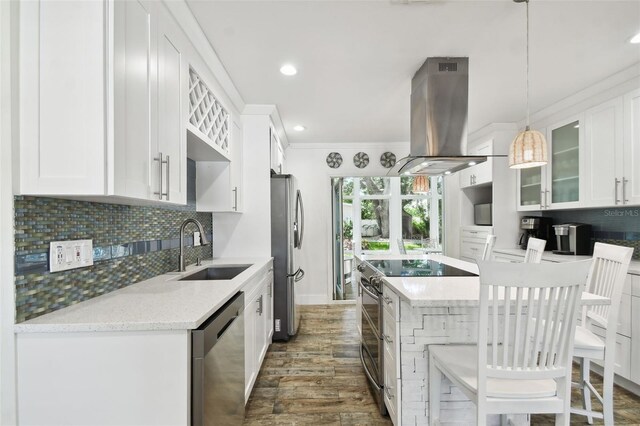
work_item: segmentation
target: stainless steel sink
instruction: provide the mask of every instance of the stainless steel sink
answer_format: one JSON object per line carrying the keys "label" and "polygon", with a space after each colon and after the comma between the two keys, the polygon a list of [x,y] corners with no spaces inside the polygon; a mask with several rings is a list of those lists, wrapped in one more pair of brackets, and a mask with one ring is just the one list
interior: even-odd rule
{"label": "stainless steel sink", "polygon": [[216,266],[207,268],[181,278],[179,281],[187,281],[210,280],[228,280],[232,279],[253,265],[231,265],[229,266]]}

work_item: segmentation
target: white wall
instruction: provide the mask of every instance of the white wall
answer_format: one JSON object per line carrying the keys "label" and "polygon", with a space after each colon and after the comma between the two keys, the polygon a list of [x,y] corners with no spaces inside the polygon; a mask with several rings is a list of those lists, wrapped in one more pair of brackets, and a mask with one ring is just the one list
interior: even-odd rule
{"label": "white wall", "polygon": [[[389,151],[395,153],[397,160],[408,155],[409,143],[317,144],[291,144],[286,152],[286,172],[296,176],[303,196],[305,208],[305,243],[302,249],[300,264],[306,273],[305,277],[299,284],[301,302],[305,304],[317,304],[330,303],[332,299],[332,261],[331,244],[332,240],[331,223],[331,177],[366,176],[385,176],[389,170],[381,166],[379,160],[382,153]],[[325,159],[330,152],[339,152],[343,158],[343,163],[337,170],[327,166]],[[360,151],[367,153],[370,159],[369,165],[363,169],[356,168],[353,164],[353,156]]]}
{"label": "white wall", "polygon": [[242,190],[243,210],[242,214],[234,213],[214,213],[213,227],[214,243],[214,257],[271,257],[270,181],[270,150],[269,127],[270,119],[269,115],[243,115],[243,169]]}

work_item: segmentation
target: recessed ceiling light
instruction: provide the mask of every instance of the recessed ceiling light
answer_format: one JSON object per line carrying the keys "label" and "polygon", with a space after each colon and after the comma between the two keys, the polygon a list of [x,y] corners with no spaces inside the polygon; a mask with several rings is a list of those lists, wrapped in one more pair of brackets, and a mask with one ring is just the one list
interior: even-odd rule
{"label": "recessed ceiling light", "polygon": [[405,174],[403,175],[410,175],[410,172],[408,171],[403,173]]}
{"label": "recessed ceiling light", "polygon": [[640,33],[637,34],[631,38],[630,43],[637,44],[639,44],[640,42]]}
{"label": "recessed ceiling light", "polygon": [[296,131],[301,132],[307,129],[306,128],[306,127],[302,125],[296,125],[292,128]]}
{"label": "recessed ceiling light", "polygon": [[445,171],[444,174],[446,175],[450,175],[451,173],[451,171]]}
{"label": "recessed ceiling light", "polygon": [[573,127],[575,128],[579,128],[580,126],[581,125],[577,124]]}
{"label": "recessed ceiling light", "polygon": [[281,66],[280,71],[283,74],[287,76],[292,76],[297,74],[297,70],[296,67],[291,64],[285,64]]}
{"label": "recessed ceiling light", "polygon": [[478,164],[474,161],[471,161],[467,163],[469,164],[467,165],[472,166]]}

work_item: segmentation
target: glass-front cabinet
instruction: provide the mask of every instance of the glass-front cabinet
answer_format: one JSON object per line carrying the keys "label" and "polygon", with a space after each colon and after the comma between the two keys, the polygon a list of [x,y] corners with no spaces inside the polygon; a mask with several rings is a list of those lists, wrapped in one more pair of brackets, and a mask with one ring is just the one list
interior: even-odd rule
{"label": "glass-front cabinet", "polygon": [[572,208],[580,206],[581,178],[581,149],[583,142],[583,131],[581,127],[582,119],[578,117],[572,117],[547,128],[548,156],[549,161],[546,166],[520,170],[518,174],[518,211]]}

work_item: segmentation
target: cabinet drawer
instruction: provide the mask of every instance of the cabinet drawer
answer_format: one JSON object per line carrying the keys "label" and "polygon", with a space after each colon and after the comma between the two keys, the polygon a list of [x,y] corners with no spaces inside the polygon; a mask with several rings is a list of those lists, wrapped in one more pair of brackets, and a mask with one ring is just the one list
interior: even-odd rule
{"label": "cabinet drawer", "polygon": [[461,240],[474,240],[480,242],[484,242],[487,236],[493,232],[493,227],[483,226],[465,226],[461,228]]}
{"label": "cabinet drawer", "polygon": [[388,412],[390,419],[395,426],[400,426],[399,408],[400,409],[399,399],[400,401],[399,393],[401,388],[401,384],[400,380],[396,380],[394,384],[387,386],[386,382],[385,384],[384,399]]}
{"label": "cabinet drawer", "polygon": [[484,249],[484,243],[468,242],[464,241],[461,245],[461,256],[469,258],[476,259],[482,256]]}
{"label": "cabinet drawer", "polygon": [[383,298],[382,302],[384,311],[388,312],[395,322],[399,320],[399,299],[395,292],[389,288],[385,285],[383,288]]}

